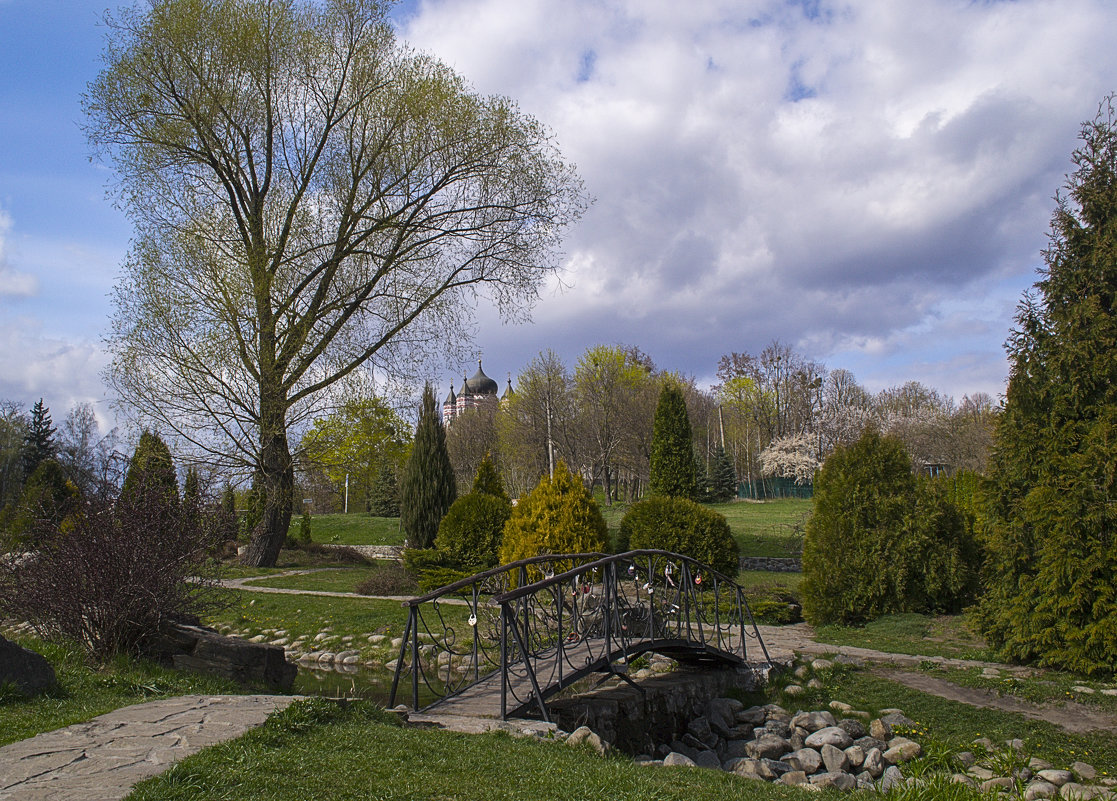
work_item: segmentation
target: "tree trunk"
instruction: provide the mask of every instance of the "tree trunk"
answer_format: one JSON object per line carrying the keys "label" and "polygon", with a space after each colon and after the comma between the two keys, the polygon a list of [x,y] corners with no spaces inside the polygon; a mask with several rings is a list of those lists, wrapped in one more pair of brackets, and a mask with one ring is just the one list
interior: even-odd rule
{"label": "tree trunk", "polygon": [[274,567],[287,534],[291,518],[294,484],[293,466],[286,434],[284,404],[265,400],[261,407],[261,453],[260,462],[266,495],[263,515],[253,532],[252,539],[242,561],[249,566]]}

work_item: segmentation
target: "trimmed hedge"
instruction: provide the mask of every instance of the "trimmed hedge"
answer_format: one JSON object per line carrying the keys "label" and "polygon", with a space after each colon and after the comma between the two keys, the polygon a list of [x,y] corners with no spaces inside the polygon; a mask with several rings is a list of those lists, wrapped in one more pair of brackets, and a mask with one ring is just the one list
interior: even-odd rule
{"label": "trimmed hedge", "polygon": [[452,504],[440,524],[435,541],[436,548],[446,554],[454,565],[463,569],[472,569],[476,572],[497,565],[503,529],[512,512],[511,501],[495,495],[478,492],[473,492],[461,497]]}
{"label": "trimmed hedge", "polygon": [[683,497],[652,496],[633,504],[621,520],[619,541],[627,543],[630,549],[657,549],[675,552],[688,556],[730,577],[738,573],[738,546],[724,517],[715,511]]}

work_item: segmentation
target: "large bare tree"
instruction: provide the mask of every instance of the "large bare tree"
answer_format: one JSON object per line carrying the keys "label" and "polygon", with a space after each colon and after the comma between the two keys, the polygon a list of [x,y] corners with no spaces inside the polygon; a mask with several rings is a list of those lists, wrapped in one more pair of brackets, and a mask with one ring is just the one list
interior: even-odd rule
{"label": "large bare tree", "polygon": [[584,194],[572,167],[561,158],[547,129],[505,98],[480,96],[448,67],[397,42],[385,15],[388,3],[370,0],[148,0],[108,18],[104,68],[85,96],[88,135],[96,153],[114,166],[119,199],[135,226],[134,245],[116,290],[116,311],[107,343],[115,355],[107,376],[124,401],[148,420],[208,453],[257,472],[266,492],[265,512],[245,558],[251,564],[273,564],[290,520],[294,465],[287,430],[307,419],[324,391],[366,365],[386,366],[405,351],[412,366],[468,329],[476,294],[483,291],[507,317],[521,314],[535,298],[541,280],[556,267],[558,235],[584,208]]}

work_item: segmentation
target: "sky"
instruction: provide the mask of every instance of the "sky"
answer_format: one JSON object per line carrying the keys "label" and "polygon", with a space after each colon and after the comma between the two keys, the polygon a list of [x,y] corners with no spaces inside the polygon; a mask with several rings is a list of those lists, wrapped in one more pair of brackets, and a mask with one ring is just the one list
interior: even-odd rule
{"label": "sky", "polygon": [[[636,344],[660,366],[713,384],[718,359],[731,351],[757,353],[775,339],[832,368],[847,368],[872,391],[915,379],[956,397],[975,392],[1002,395],[1008,370],[1003,348],[1020,295],[1036,280],[1056,191],[1069,171],[1080,128],[1117,84],[1117,4],[1106,0],[851,0],[693,0],[409,0],[392,11],[400,38],[450,64],[482,93],[507,95],[549,127],[565,157],[575,163],[593,204],[563,242],[563,272],[543,289],[529,324],[502,325],[490,307],[480,306],[473,344],[488,374],[501,382],[549,347],[571,364],[591,345]],[[112,312],[111,292],[131,234],[130,222],[105,196],[113,174],[90,159],[82,125],[81,94],[100,69],[105,0],[0,0],[0,397],[29,405],[42,396],[59,419],[74,402],[91,401],[104,421],[112,414],[100,374],[108,359],[100,341]],[[431,373],[442,395],[460,370],[440,369]]]}

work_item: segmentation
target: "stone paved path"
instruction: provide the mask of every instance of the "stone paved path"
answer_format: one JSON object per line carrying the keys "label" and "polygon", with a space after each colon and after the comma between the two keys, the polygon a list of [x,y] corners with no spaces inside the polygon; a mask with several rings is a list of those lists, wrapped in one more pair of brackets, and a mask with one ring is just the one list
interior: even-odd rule
{"label": "stone paved path", "polygon": [[0,801],[117,801],[128,794],[135,783],[167,770],[173,763],[209,745],[232,739],[263,723],[268,715],[290,704],[296,696],[249,695],[245,696],[193,696],[157,700],[122,708],[85,722],[42,734],[0,748]]}

